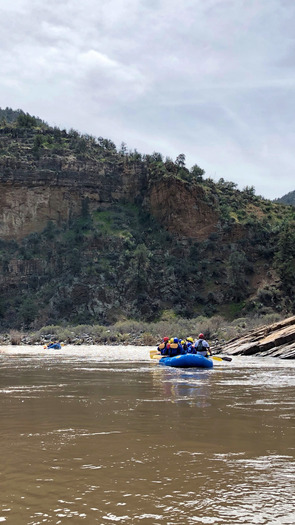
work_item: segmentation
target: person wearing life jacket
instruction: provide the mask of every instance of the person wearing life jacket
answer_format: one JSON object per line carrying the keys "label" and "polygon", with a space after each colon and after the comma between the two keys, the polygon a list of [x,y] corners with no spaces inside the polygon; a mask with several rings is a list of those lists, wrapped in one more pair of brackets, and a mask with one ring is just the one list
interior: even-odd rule
{"label": "person wearing life jacket", "polygon": [[194,346],[195,352],[202,355],[206,357],[209,355],[212,355],[211,350],[209,344],[204,338],[204,334],[200,332],[198,340],[195,341]]}
{"label": "person wearing life jacket", "polygon": [[186,340],[186,347],[187,353],[192,353],[192,349],[193,343],[194,341],[192,337],[187,337]]}
{"label": "person wearing life jacket", "polygon": [[173,342],[171,343],[170,344],[168,352],[169,357],[173,357],[177,355],[179,355],[185,353],[181,344],[178,339],[179,338],[173,338]]}
{"label": "person wearing life jacket", "polygon": [[162,343],[159,345],[158,350],[159,352],[160,350],[161,355],[166,356],[170,356],[170,346],[172,342],[173,344],[174,339],[172,338],[169,339],[168,338],[164,338],[169,340],[165,340],[165,343],[163,338],[163,341],[164,345],[162,349]]}
{"label": "person wearing life jacket", "polygon": [[168,337],[164,337],[162,340],[162,341],[158,347],[157,346],[157,350],[162,354],[160,355],[167,355],[167,347],[169,340],[169,338]]}

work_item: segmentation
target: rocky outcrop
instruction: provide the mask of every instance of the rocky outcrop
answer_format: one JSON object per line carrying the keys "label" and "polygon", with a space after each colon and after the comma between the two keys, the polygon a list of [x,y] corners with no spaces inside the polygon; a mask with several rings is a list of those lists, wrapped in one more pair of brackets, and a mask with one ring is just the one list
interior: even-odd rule
{"label": "rocky outcrop", "polygon": [[295,315],[283,321],[267,326],[261,326],[258,330],[254,330],[241,337],[233,339],[227,343],[226,347],[222,351],[230,355],[254,355],[275,357],[279,357],[283,359],[295,359]]}
{"label": "rocky outcrop", "polygon": [[161,224],[165,225],[169,232],[201,241],[208,238],[210,234],[216,231],[219,219],[218,204],[212,199],[207,196],[205,190],[201,186],[193,187],[186,183],[180,180],[173,180],[167,179],[156,183],[152,186],[149,194],[150,208],[152,213]]}
{"label": "rocky outcrop", "polygon": [[216,230],[219,219],[219,208],[211,194],[200,185],[189,183],[176,177],[156,178],[153,169],[148,163],[136,161],[98,146],[86,156],[80,155],[70,148],[71,137],[62,131],[54,151],[48,143],[46,148],[36,149],[34,145],[36,140],[53,140],[54,130],[33,130],[2,128],[0,132],[0,216],[0,238],[7,240],[12,239],[19,240],[31,233],[43,231],[49,220],[58,225],[69,222],[71,218],[79,216],[86,200],[89,211],[106,208],[118,203],[127,203],[140,205],[154,216],[165,229],[179,236],[203,240]]}
{"label": "rocky outcrop", "polygon": [[92,162],[72,161],[72,165],[64,160],[50,159],[47,164],[44,158],[39,162],[27,162],[23,159],[16,166],[12,161],[8,162],[6,168],[0,167],[0,237],[4,239],[19,239],[33,232],[39,232],[43,230],[49,221],[59,224],[69,221],[71,217],[80,216],[83,204],[87,200],[89,211],[109,206],[117,202],[128,202],[132,203],[140,196],[145,180],[144,176],[135,169],[129,170],[121,168],[113,168],[107,164],[103,168]]}
{"label": "rocky outcrop", "polygon": [[[55,184],[37,176],[33,182],[29,176],[26,181],[21,181],[14,176],[8,181],[0,182],[0,237],[4,239],[19,239],[33,232],[41,232],[50,220],[57,224],[69,221],[71,217],[80,216],[84,200],[88,201],[89,211],[106,208],[117,202],[132,202],[142,200],[144,181],[135,175],[128,176],[124,173],[104,179],[98,175],[93,181],[85,176],[82,185],[80,177],[70,176],[68,172],[63,171],[55,180]],[[182,236],[203,240],[216,230],[219,217],[218,213],[211,203],[204,202],[197,190],[190,191],[186,184],[180,181],[171,181],[169,187],[160,183],[154,184],[150,192],[145,193],[144,207],[151,212],[169,232]],[[112,178],[114,183],[108,188],[108,182]]]}

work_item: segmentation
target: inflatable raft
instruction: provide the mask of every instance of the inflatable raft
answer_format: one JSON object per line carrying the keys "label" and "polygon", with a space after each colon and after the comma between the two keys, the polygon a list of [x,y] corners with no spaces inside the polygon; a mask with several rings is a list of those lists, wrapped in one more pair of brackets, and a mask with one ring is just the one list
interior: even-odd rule
{"label": "inflatable raft", "polygon": [[49,344],[47,347],[47,349],[61,349],[61,344],[59,343],[51,343],[53,344]]}
{"label": "inflatable raft", "polygon": [[163,357],[159,360],[159,364],[167,366],[185,368],[194,368],[192,367],[201,368],[213,368],[213,361],[210,359],[199,354],[188,354],[190,353],[182,355],[178,355],[174,357]]}

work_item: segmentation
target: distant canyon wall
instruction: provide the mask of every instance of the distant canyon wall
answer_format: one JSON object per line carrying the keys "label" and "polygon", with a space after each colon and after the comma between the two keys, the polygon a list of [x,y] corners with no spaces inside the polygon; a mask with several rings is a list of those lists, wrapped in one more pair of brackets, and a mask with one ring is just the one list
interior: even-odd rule
{"label": "distant canyon wall", "polygon": [[60,162],[53,162],[51,158],[48,166],[43,162],[38,168],[34,165],[28,166],[16,166],[14,162],[7,166],[5,171],[0,178],[0,237],[6,239],[19,239],[33,232],[42,231],[50,220],[58,224],[69,221],[71,217],[80,216],[84,202],[87,198],[90,211],[103,207],[109,206],[117,202],[133,202],[140,196],[144,182],[138,173],[134,170],[127,173],[109,170],[104,167],[100,169],[93,163],[79,163],[75,162],[72,166],[64,165]]}
{"label": "distant canyon wall", "polygon": [[216,230],[219,217],[217,203],[207,200],[203,187],[192,187],[184,181],[173,179],[154,181],[149,180],[148,174],[135,167],[124,166],[119,170],[107,165],[100,165],[91,162],[63,161],[42,158],[39,163],[19,163],[8,159],[0,176],[0,237],[6,239],[19,239],[33,232],[43,231],[49,221],[61,224],[81,214],[83,203],[87,198],[90,212],[99,208],[106,208],[116,203],[137,203],[147,210],[169,231],[178,235],[203,240]]}

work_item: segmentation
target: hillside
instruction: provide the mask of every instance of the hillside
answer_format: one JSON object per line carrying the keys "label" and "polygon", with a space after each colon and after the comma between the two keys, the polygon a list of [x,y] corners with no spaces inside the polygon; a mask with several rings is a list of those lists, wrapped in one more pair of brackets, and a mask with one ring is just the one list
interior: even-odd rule
{"label": "hillside", "polygon": [[295,190],[294,190],[285,195],[280,198],[274,200],[274,202],[279,203],[291,205],[295,206]]}
{"label": "hillside", "polygon": [[292,207],[270,202],[256,196],[253,188],[246,187],[243,191],[236,190],[236,185],[221,179],[217,182],[205,177],[204,171],[196,165],[189,171],[185,165],[185,156],[181,153],[175,161],[163,158],[161,154],[143,155],[136,151],[128,151],[124,144],[118,149],[110,140],[53,128],[40,120],[18,111],[8,121],[4,118],[0,127],[0,255],[1,329],[44,325],[51,323],[85,323],[98,322],[107,324],[126,318],[150,321],[168,314],[189,317],[218,313],[230,319],[239,315],[294,311],[294,297],[295,213]]}

